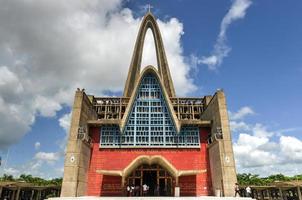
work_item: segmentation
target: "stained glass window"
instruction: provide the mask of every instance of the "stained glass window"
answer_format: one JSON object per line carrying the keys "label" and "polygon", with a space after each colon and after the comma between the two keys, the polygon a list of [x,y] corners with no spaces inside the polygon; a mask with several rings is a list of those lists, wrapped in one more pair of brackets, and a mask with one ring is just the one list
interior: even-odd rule
{"label": "stained glass window", "polygon": [[199,147],[199,128],[194,126],[188,127],[183,127],[177,135],[174,123],[172,119],[161,90],[160,84],[155,76],[151,74],[146,74],[139,87],[138,92],[129,116],[123,133],[121,133],[118,126],[102,126],[101,130],[100,147]]}

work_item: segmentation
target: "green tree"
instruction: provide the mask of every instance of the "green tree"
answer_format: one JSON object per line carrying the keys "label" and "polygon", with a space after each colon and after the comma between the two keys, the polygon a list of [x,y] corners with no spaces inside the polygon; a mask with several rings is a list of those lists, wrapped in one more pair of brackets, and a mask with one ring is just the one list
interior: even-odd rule
{"label": "green tree", "polygon": [[259,175],[256,175],[248,173],[244,173],[240,174],[237,174],[237,179],[239,184],[243,186],[251,185],[258,186],[268,185],[274,183],[274,182],[283,181],[281,182],[285,181],[302,180],[302,175],[296,175],[292,177],[286,176],[282,174],[279,174],[271,175],[267,177],[259,177]]}
{"label": "green tree", "polygon": [[15,180],[13,176],[12,175],[4,174],[3,175],[0,179],[2,180],[0,181],[14,181]]}

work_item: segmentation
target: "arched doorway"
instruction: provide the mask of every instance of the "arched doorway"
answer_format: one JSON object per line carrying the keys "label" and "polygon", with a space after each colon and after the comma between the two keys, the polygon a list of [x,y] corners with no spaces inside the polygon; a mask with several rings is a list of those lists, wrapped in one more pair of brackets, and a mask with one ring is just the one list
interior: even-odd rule
{"label": "arched doorway", "polygon": [[[132,173],[126,178],[126,182],[127,186],[132,186],[135,188],[133,192],[132,193],[133,196],[144,196],[142,195],[151,196],[172,196],[174,193],[175,180],[171,174],[165,169],[159,165],[157,164],[147,165],[149,164],[143,164],[138,167],[132,171]],[[143,195],[143,185],[146,184],[149,188],[147,193]]]}

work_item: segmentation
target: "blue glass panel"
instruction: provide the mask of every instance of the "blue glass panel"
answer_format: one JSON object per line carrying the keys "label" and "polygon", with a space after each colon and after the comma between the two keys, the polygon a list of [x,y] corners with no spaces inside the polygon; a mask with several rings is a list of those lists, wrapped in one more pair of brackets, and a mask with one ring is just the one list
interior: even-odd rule
{"label": "blue glass panel", "polygon": [[198,127],[183,127],[178,135],[177,133],[174,124],[162,93],[161,88],[156,77],[151,74],[147,74],[143,79],[139,87],[137,95],[129,116],[123,133],[120,133],[118,126],[102,126],[101,131],[100,146],[103,147],[199,147],[199,131]]}

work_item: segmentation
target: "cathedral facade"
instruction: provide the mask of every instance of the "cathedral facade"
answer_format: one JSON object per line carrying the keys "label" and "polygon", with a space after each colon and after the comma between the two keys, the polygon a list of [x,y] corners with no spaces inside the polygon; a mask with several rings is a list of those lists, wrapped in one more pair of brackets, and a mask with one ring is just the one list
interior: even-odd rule
{"label": "cathedral facade", "polygon": [[[65,158],[64,173],[61,196],[124,196],[128,194],[127,187],[134,187],[135,195],[160,196],[205,196],[219,193],[224,196],[233,196],[233,189],[237,179],[228,117],[225,96],[223,90],[218,90],[215,94],[198,98],[184,97],[176,97],[172,79],[170,73],[161,35],[155,18],[149,11],[144,17],[139,30],[124,90],[123,97],[99,97],[88,95],[82,90],[77,90],[75,94],[70,131]],[[141,62],[145,36],[148,29],[151,29],[154,38],[158,67],[147,66],[141,71]],[[148,191],[143,191],[143,185],[148,185]]]}

